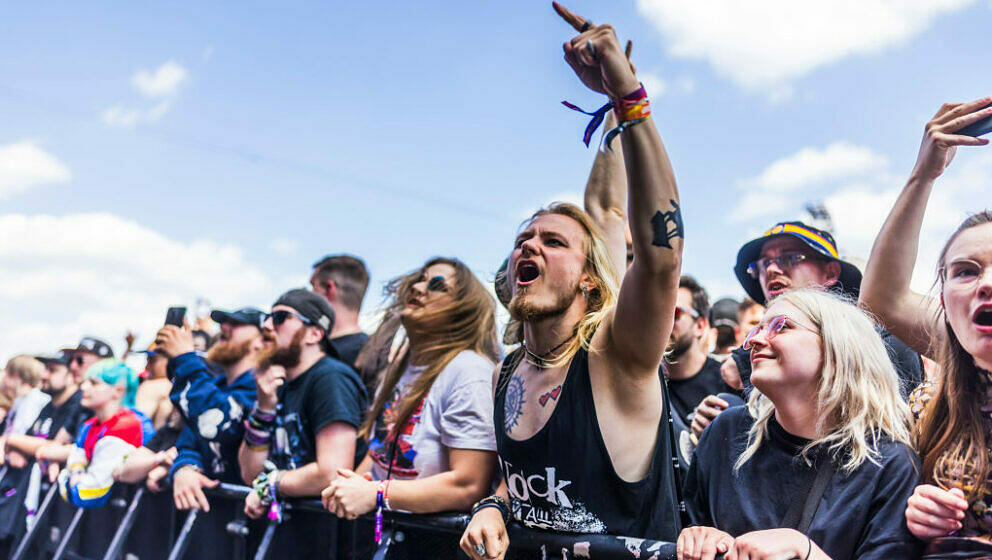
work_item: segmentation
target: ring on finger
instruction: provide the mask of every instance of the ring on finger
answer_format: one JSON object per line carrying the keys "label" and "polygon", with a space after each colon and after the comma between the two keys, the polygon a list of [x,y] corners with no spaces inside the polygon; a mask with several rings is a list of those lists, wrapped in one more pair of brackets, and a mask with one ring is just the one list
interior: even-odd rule
{"label": "ring on finger", "polygon": [[593,23],[589,20],[585,20],[580,30],[580,33],[583,33],[587,31],[592,27]]}
{"label": "ring on finger", "polygon": [[594,45],[591,39],[587,39],[587,47],[593,59],[597,58],[596,50]]}
{"label": "ring on finger", "polygon": [[483,544],[477,544],[474,548],[474,552],[475,552],[477,556],[481,557],[486,556],[486,551],[487,553],[486,546]]}

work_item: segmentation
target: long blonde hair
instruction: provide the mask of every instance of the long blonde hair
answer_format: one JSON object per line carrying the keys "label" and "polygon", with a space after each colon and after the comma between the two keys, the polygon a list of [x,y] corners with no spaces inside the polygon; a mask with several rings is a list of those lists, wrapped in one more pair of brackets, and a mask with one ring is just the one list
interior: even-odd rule
{"label": "long blonde hair", "polygon": [[[575,220],[582,228],[585,234],[583,245],[585,256],[584,272],[589,276],[593,284],[587,295],[587,312],[575,327],[576,336],[564,348],[554,361],[548,363],[547,367],[557,367],[569,363],[580,349],[588,349],[593,335],[603,320],[616,305],[619,292],[619,275],[602,232],[587,213],[574,204],[558,202],[537,211],[524,224],[528,224],[538,217],[546,215],[561,215]],[[508,345],[523,343],[523,323],[517,320],[512,320],[507,324],[503,340]]]}
{"label": "long blonde hair", "polygon": [[393,432],[404,428],[438,376],[459,353],[468,350],[476,352],[495,362],[501,357],[495,320],[495,300],[467,266],[457,259],[437,257],[428,261],[422,268],[391,280],[384,291],[392,297],[380,326],[367,343],[356,360],[356,366],[362,370],[381,366],[379,388],[370,410],[359,431],[360,436],[370,439],[373,426],[383,411],[397,384],[409,365],[410,351],[408,343],[390,364],[386,358],[400,326],[399,315],[406,302],[412,286],[419,281],[428,268],[437,264],[448,264],[456,270],[449,287],[452,298],[451,303],[431,312],[417,322],[416,329],[429,335],[430,344],[417,352],[427,365],[411,385],[409,390],[398,405]]}
{"label": "long blonde hair", "polygon": [[[842,460],[837,469],[849,474],[867,461],[878,464],[878,444],[885,438],[911,446],[910,434],[911,414],[899,391],[899,380],[882,339],[875,329],[873,320],[861,309],[837,295],[819,290],[802,289],[787,292],[770,301],[768,307],[778,302],[786,302],[798,309],[819,331],[822,361],[815,401],[817,405],[816,433],[821,435],[802,450],[804,458],[815,447],[824,447],[835,460]],[[768,434],[768,423],[776,409],[770,399],[755,388],[749,398],[748,409],[755,421],[749,433],[749,444],[735,464],[736,471],[754,455]]]}

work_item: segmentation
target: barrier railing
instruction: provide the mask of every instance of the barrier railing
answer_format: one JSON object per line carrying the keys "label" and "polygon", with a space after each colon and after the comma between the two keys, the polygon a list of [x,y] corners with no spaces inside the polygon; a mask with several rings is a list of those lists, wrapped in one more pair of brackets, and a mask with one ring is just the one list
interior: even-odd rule
{"label": "barrier railing", "polygon": [[[674,543],[627,537],[596,534],[568,534],[532,530],[512,522],[508,529],[512,552],[547,558],[605,560],[637,558],[663,560],[676,558],[676,547]],[[458,540],[469,522],[469,516],[463,513],[419,514],[392,511],[385,513],[386,521],[392,528],[390,538],[401,542],[406,534],[445,536]],[[123,516],[113,528],[114,533],[101,556],[102,560],[117,560],[121,558],[129,535],[134,528],[139,512],[148,505],[147,492],[143,487],[136,487],[129,500],[118,500],[111,506],[123,511]],[[55,496],[57,489],[53,486],[47,493],[33,525],[20,542],[11,560],[23,560],[45,525],[48,512],[59,498]],[[61,538],[52,560],[61,560],[65,558],[94,560],[71,550],[71,544],[83,517],[94,510],[77,509],[65,530],[59,533]],[[181,560],[190,545],[190,537],[200,517],[200,513],[194,510],[188,513],[182,527],[172,540],[168,560]],[[242,502],[250,491],[249,487],[222,483],[213,489],[204,489],[211,501],[218,500]],[[254,556],[255,560],[280,557],[279,551],[269,551],[279,525],[278,520],[268,520]],[[316,512],[329,515],[318,500],[290,499],[281,503],[285,511]],[[242,515],[238,515],[227,523],[227,536],[244,541],[250,533]],[[237,547],[236,560],[242,560],[244,547]],[[341,560],[365,560],[353,557]],[[170,506],[169,516],[174,513]]]}

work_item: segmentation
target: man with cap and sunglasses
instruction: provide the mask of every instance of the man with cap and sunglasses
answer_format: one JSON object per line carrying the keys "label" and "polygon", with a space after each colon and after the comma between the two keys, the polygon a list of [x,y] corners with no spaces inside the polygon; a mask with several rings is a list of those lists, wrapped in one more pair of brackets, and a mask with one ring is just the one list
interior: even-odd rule
{"label": "man with cap and sunglasses", "polygon": [[[325,298],[309,290],[295,289],[284,293],[275,303],[263,326],[272,343],[263,353],[256,374],[257,400],[245,424],[245,436],[238,455],[242,476],[254,489],[246,499],[245,512],[254,519],[268,511],[273,500],[285,497],[318,496],[338,474],[339,469],[353,470],[357,460],[367,452],[364,440],[357,440],[357,431],[368,403],[365,386],[354,371],[340,360],[330,338],[335,320],[334,310]],[[323,515],[295,511],[292,524],[286,526],[276,545],[287,558],[309,558],[336,549],[336,522]]]}
{"label": "man with cap and sunglasses", "polygon": [[177,441],[178,455],[172,466],[174,496],[177,509],[211,509],[201,488],[216,486],[218,481],[240,484],[241,478],[236,458],[243,434],[243,422],[255,399],[255,380],[252,372],[260,351],[266,346],[262,333],[263,311],[247,307],[234,311],[213,310],[209,316],[220,325],[219,341],[212,347],[205,360],[195,351],[192,333],[188,328],[166,324],[156,335],[156,351],[168,358],[168,369],[172,379],[170,398],[187,422]]}
{"label": "man with cap and sunglasses", "polygon": [[[746,293],[758,304],[767,306],[767,302],[788,290],[804,288],[818,288],[835,291],[856,300],[859,295],[862,273],[856,266],[840,258],[835,240],[830,233],[798,221],[778,223],[762,236],[746,243],[738,252],[734,272]],[[878,327],[894,367],[899,375],[902,393],[906,397],[922,380],[922,362],[919,355],[883,328]],[[692,427],[693,432],[698,435],[728,404],[710,395],[697,408]],[[749,352],[737,348],[729,358],[733,363],[725,363],[724,370],[732,373],[736,369],[744,386],[748,389],[751,369]]]}
{"label": "man with cap and sunglasses", "polygon": [[170,471],[175,507],[180,510],[200,510],[205,513],[194,529],[192,537],[205,545],[187,552],[188,559],[230,557],[233,552],[233,538],[215,538],[225,534],[225,523],[237,514],[238,504],[226,501],[208,502],[203,489],[216,487],[219,482],[242,484],[237,456],[244,432],[244,421],[256,398],[256,391],[253,370],[265,342],[261,328],[266,315],[259,309],[246,307],[233,311],[213,310],[209,315],[220,327],[219,341],[208,352],[205,361],[194,349],[193,333],[189,329],[166,324],[156,336],[156,351],[169,357],[168,369],[172,377],[171,399],[186,421],[176,443],[177,454]]}
{"label": "man with cap and sunglasses", "polygon": [[81,385],[87,370],[91,365],[103,359],[114,357],[114,353],[111,347],[105,341],[92,337],[83,337],[75,349],[67,351],[70,353],[68,366],[69,372],[73,375],[76,385]]}

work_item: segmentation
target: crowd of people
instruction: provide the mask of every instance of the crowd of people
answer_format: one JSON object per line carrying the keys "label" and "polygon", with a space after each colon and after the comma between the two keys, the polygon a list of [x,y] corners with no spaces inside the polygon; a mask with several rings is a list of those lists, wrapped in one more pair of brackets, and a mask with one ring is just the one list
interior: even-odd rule
{"label": "crowd of people", "polygon": [[[32,522],[46,478],[76,508],[100,508],[116,481],[143,484],[153,492],[171,492],[175,509],[204,512],[187,558],[231,556],[233,539],[223,527],[239,510],[251,518],[279,518],[282,499],[318,497],[329,514],[293,511],[272,545],[285,558],[349,558],[380,543],[383,511],[468,512],[471,520],[460,540],[407,534],[399,557],[497,559],[513,555],[506,527],[511,521],[539,531],[604,534],[676,542],[679,559],[773,559],[992,558],[992,272],[992,213],[983,210],[965,220],[947,241],[939,258],[935,298],[910,290],[923,217],[933,189],[958,148],[989,143],[955,131],[992,114],[992,98],[944,105],[927,125],[916,165],[882,228],[863,271],[843,258],[832,232],[797,220],[779,223],[740,246],[733,268],[747,299],[710,301],[704,285],[682,271],[684,224],[674,172],[650,113],[647,95],[610,25],[596,25],[556,4],[559,13],[578,33],[564,45],[565,59],[587,87],[608,97],[586,134],[604,119],[607,131],[586,185],[584,208],[561,202],[539,210],[522,225],[495,281],[495,294],[458,258],[435,257],[387,284],[388,301],[376,331],[367,336],[357,322],[370,279],[364,261],[347,253],[328,256],[314,264],[310,289],[290,289],[267,309],[212,310],[213,334],[167,324],[144,353],[147,369],[138,375],[104,341],[90,337],[50,355],[13,357],[6,363],[0,395],[3,435],[0,441],[0,557],[9,553]],[[206,491],[222,482],[249,485],[252,490],[243,504],[212,501]],[[499,333],[497,305],[507,308],[511,320]]]}

